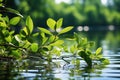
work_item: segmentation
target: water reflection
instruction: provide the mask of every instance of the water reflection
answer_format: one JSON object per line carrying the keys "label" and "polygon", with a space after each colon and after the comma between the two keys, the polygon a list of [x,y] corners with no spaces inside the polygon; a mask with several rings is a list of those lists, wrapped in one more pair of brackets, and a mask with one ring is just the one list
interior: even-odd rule
{"label": "water reflection", "polygon": [[[110,65],[104,66],[106,65],[101,65],[95,64],[92,69],[87,67],[84,67],[82,63],[81,62],[81,66],[76,66],[72,64],[66,64],[64,61],[60,60],[53,60],[53,63],[46,62],[39,59],[33,59],[35,58],[30,59],[26,59],[21,61],[12,62],[14,61],[6,62],[1,62],[0,65],[0,80],[107,80],[111,78],[111,79],[116,80],[118,79],[119,80],[120,70],[120,55],[115,54],[117,55],[110,54],[110,55],[104,57],[109,58],[110,62]],[[61,64],[63,65],[60,65]]]}
{"label": "water reflection", "polygon": [[[0,80],[111,80],[109,79],[115,80],[119,80],[120,78],[120,51],[119,44],[118,44],[120,41],[119,35],[115,35],[111,32],[106,35],[105,40],[102,41],[103,53],[104,57],[108,58],[110,60],[110,64],[106,66],[104,65],[99,64],[94,64],[94,65],[92,69],[84,66],[87,64],[83,64],[85,63],[81,61],[80,66],[78,65],[79,66],[72,64],[68,64],[64,61],[60,59],[53,59],[53,62],[46,62],[46,61],[36,57],[30,57],[20,61],[0,61]],[[114,38],[117,37],[117,39]],[[69,58],[68,60],[70,60]]]}

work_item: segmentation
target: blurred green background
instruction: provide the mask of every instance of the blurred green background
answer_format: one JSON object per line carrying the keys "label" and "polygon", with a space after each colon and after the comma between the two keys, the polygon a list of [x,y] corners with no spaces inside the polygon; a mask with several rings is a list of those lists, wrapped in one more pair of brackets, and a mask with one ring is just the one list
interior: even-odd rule
{"label": "blurred green background", "polygon": [[73,25],[74,27],[73,33],[75,31],[76,31],[81,34],[85,34],[90,40],[94,40],[96,41],[98,45],[102,45],[103,40],[107,41],[103,44],[107,44],[109,47],[109,49],[115,49],[119,47],[120,47],[120,26],[120,0],[6,0],[6,7],[10,7],[19,11],[24,17],[24,19],[29,15],[31,16],[34,22],[35,27],[39,26],[42,27],[46,27],[46,21],[48,18],[52,18],[56,20],[62,17],[64,20],[63,25],[64,23],[63,27],[70,25]]}

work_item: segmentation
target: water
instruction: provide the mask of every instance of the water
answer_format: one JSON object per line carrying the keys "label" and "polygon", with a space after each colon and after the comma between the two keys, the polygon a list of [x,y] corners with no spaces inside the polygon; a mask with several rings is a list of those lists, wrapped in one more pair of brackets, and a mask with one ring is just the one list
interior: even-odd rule
{"label": "water", "polygon": [[[82,67],[79,69],[74,68],[75,66],[71,64],[66,64],[65,61],[58,59],[54,59],[53,62],[55,63],[50,63],[40,60],[37,58],[26,59],[20,62],[13,62],[15,63],[9,62],[1,62],[0,65],[0,80],[120,80],[120,52],[114,52],[109,50],[105,50],[104,52],[103,50],[104,56],[110,60],[110,64],[106,66],[99,65],[94,67],[93,69],[83,68],[83,66],[82,62],[81,65]],[[56,63],[58,64],[53,64]]]}

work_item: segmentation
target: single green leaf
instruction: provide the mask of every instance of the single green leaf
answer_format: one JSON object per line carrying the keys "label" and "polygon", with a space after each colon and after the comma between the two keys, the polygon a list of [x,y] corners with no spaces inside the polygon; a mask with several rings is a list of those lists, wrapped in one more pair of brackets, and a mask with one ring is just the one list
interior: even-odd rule
{"label": "single green leaf", "polygon": [[63,44],[65,42],[62,40],[57,40],[57,41],[49,45],[54,46],[59,46]]}
{"label": "single green leaf", "polygon": [[102,48],[100,46],[96,51],[96,55],[100,54],[102,50]]}
{"label": "single green leaf", "polygon": [[36,43],[32,43],[30,48],[32,48],[30,49],[34,52],[37,52],[38,50],[38,44]]}
{"label": "single green leaf", "polygon": [[29,34],[31,34],[33,30],[33,22],[30,16],[28,16],[26,20],[26,24],[28,31]]}
{"label": "single green leaf", "polygon": [[[28,35],[28,30],[25,26],[23,29],[23,30],[25,34],[24,35],[24,36]],[[22,32],[22,31],[21,30],[21,32]]]}
{"label": "single green leaf", "polygon": [[55,27],[56,21],[51,18],[50,17],[47,21],[48,28],[49,27],[51,30],[55,30]]}
{"label": "single green leaf", "polygon": [[47,42],[48,38],[49,37],[43,37],[42,40],[42,45],[43,45]]}
{"label": "single green leaf", "polygon": [[5,12],[9,12],[17,15],[23,18],[23,17],[17,10],[9,8],[5,8]]}
{"label": "single green leaf", "polygon": [[29,48],[31,44],[27,39],[26,41],[25,41],[21,44],[19,45],[22,46],[24,47],[22,48]]}
{"label": "single green leaf", "polygon": [[19,17],[15,17],[11,19],[10,20],[10,24],[13,25],[17,25],[19,22],[21,18]]}
{"label": "single green leaf", "polygon": [[14,36],[16,41],[21,42],[23,41],[18,37],[20,36],[16,35]]}
{"label": "single green leaf", "polygon": [[68,27],[67,27],[63,29],[59,32],[59,35],[67,32],[73,29],[73,28],[74,27],[70,26]]}
{"label": "single green leaf", "polygon": [[42,41],[41,44],[43,45],[47,42],[48,38],[49,37],[46,37],[45,33],[42,32],[40,33]]}
{"label": "single green leaf", "polygon": [[1,17],[0,18],[0,27],[8,27],[5,20]]}
{"label": "single green leaf", "polygon": [[22,56],[20,52],[21,51],[16,50],[12,50],[10,55],[16,58],[20,58]]}
{"label": "single green leaf", "polygon": [[100,59],[103,64],[106,65],[110,63],[110,61],[108,59],[102,58]]}
{"label": "single green leaf", "polygon": [[5,40],[8,42],[12,42],[12,37],[11,36],[7,36],[6,38],[5,36]]}
{"label": "single green leaf", "polygon": [[49,37],[49,42],[53,42],[56,38],[57,37],[53,35]]}
{"label": "single green leaf", "polygon": [[61,28],[63,22],[63,18],[61,18],[57,21],[56,25],[56,29]]}
{"label": "single green leaf", "polygon": [[3,28],[2,32],[4,36],[4,37],[8,37],[9,35],[9,31],[8,30],[4,30]]}
{"label": "single green leaf", "polygon": [[20,30],[20,36],[25,38],[27,34],[26,33],[25,31],[27,30],[26,28],[24,32],[24,28]]}
{"label": "single green leaf", "polygon": [[47,34],[52,35],[52,33],[48,30],[44,28],[38,28],[39,30]]}

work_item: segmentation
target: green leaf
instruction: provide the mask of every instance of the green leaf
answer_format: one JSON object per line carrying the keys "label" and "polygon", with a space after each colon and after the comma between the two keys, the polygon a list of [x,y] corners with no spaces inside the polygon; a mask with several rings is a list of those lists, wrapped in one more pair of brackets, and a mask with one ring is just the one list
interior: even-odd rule
{"label": "green leaf", "polygon": [[49,42],[53,42],[55,40],[56,36],[52,35],[51,37],[50,35]]}
{"label": "green leaf", "polygon": [[48,38],[49,37],[43,37],[42,40],[42,45],[43,45],[47,42]]}
{"label": "green leaf", "polygon": [[33,22],[30,16],[28,16],[26,20],[26,24],[28,31],[29,34],[31,34],[33,30]]}
{"label": "green leaf", "polygon": [[15,40],[19,42],[23,42],[22,41],[19,37],[19,35],[15,35]]}
{"label": "green leaf", "polygon": [[63,29],[59,32],[59,35],[67,32],[73,29],[73,26],[68,26],[70,27],[67,27]]}
{"label": "green leaf", "polygon": [[9,8],[5,8],[5,11],[8,12],[15,14],[21,17],[23,17],[17,10]]}
{"label": "green leaf", "polygon": [[48,30],[44,28],[38,28],[39,30],[47,34],[52,35],[52,33]]}
{"label": "green leaf", "polygon": [[16,58],[20,58],[22,56],[20,52],[17,50],[12,50],[11,53],[12,56]]}
{"label": "green leaf", "polygon": [[4,1],[2,0],[0,0],[0,3]]}
{"label": "green leaf", "polygon": [[5,36],[5,40],[8,42],[12,42],[12,37],[11,36],[7,36],[6,38]]}
{"label": "green leaf", "polygon": [[100,54],[102,50],[102,48],[100,46],[96,51],[96,55]]}
{"label": "green leaf", "polygon": [[10,20],[10,24],[13,25],[17,25],[19,22],[21,18],[19,17],[15,17],[11,19]]}
{"label": "green leaf", "polygon": [[23,42],[24,43],[19,45],[22,46],[25,48],[29,48],[31,44],[28,40],[27,40]]}
{"label": "green leaf", "polygon": [[49,45],[54,46],[59,46],[63,44],[65,42],[62,40],[57,40],[57,41]]}
{"label": "green leaf", "polygon": [[102,58],[100,59],[103,64],[106,65],[110,63],[110,61],[108,59]]}
{"label": "green leaf", "polygon": [[2,30],[2,32],[4,36],[4,37],[8,37],[9,35],[9,31],[7,30]]}
{"label": "green leaf", "polygon": [[51,30],[55,30],[55,27],[56,21],[51,18],[50,17],[47,21],[48,28],[49,27]]}
{"label": "green leaf", "polygon": [[[26,33],[22,35],[24,35],[24,36],[28,35],[28,30],[25,26],[23,29],[23,31]],[[21,32],[22,32],[22,31],[21,30]]]}
{"label": "green leaf", "polygon": [[30,49],[34,52],[37,52],[38,50],[38,44],[36,43],[32,43],[30,48],[32,48]]}
{"label": "green leaf", "polygon": [[61,18],[57,21],[56,25],[56,29],[61,28],[63,22],[63,18]]}

